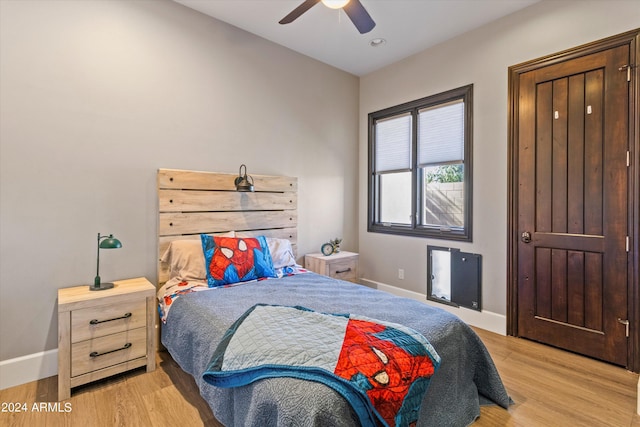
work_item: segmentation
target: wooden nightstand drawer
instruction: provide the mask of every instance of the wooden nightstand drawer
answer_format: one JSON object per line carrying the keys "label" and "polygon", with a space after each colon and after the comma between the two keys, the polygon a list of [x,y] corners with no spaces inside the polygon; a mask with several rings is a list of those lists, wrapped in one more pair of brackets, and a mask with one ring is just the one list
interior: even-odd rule
{"label": "wooden nightstand drawer", "polygon": [[329,263],[328,267],[329,271],[329,276],[335,278],[348,281],[355,281],[356,277],[357,263],[356,259],[351,258],[351,259],[340,260],[333,262]]}
{"label": "wooden nightstand drawer", "polygon": [[358,283],[358,261],[359,255],[356,253],[343,251],[327,256],[320,253],[309,254],[305,255],[305,268],[316,273],[339,279]]}
{"label": "wooden nightstand drawer", "polygon": [[96,307],[74,310],[71,314],[72,342],[75,343],[90,339],[108,335],[119,332],[146,326],[146,302],[143,298],[134,301],[100,307]]}
{"label": "wooden nightstand drawer", "polygon": [[71,376],[73,377],[107,367],[126,362],[133,359],[145,357],[147,352],[147,331],[145,327],[135,329],[80,342],[72,344],[71,355]]}

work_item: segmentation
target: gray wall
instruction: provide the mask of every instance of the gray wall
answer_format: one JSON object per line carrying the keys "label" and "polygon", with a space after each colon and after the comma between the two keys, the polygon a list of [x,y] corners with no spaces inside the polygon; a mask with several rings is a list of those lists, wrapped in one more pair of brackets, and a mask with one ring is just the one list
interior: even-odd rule
{"label": "gray wall", "polygon": [[[461,243],[439,240],[391,236],[366,232],[367,197],[360,197],[360,272],[364,278],[417,293],[426,294],[426,246],[431,245],[455,247],[483,255],[483,309],[501,315],[506,314],[507,212],[507,133],[508,67],[523,62],[640,27],[640,4],[637,0],[591,1],[545,0],[481,28],[434,47],[361,78],[360,83],[360,194],[367,194],[367,113],[469,84],[474,83],[474,158],[473,243]],[[405,280],[398,279],[398,268],[404,269]]]}
{"label": "gray wall", "polygon": [[159,167],[236,173],[241,163],[246,163],[249,173],[297,176],[299,180],[299,255],[318,251],[321,244],[336,236],[344,236],[344,249],[357,250],[357,214],[358,86],[357,78],[167,0],[129,1],[68,0],[0,1],[0,361],[57,348],[57,288],[91,283],[95,274],[96,233],[114,233],[123,243],[122,249],[101,253],[101,275],[104,281],[141,276],[156,280],[156,171]]}

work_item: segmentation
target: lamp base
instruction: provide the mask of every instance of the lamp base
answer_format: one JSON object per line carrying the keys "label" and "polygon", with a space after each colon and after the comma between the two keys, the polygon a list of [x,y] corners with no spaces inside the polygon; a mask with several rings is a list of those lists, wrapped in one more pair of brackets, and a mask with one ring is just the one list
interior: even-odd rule
{"label": "lamp base", "polygon": [[92,291],[98,291],[103,290],[110,289],[114,287],[114,283],[101,283],[97,286],[93,285],[89,285],[89,289]]}

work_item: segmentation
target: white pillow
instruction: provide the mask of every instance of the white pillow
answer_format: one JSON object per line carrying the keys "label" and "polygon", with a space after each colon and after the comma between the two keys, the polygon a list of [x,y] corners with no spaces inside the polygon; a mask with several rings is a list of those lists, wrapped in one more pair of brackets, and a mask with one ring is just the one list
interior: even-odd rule
{"label": "white pillow", "polygon": [[291,242],[287,239],[273,238],[267,237],[266,239],[272,259],[274,269],[277,269],[289,266],[295,266],[297,265],[295,257],[292,249]]}

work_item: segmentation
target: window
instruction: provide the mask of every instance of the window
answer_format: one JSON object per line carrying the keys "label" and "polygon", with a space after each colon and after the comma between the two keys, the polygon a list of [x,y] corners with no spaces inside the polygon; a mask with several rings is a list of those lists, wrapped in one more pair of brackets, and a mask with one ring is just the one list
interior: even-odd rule
{"label": "window", "polygon": [[369,114],[369,176],[368,231],[385,233],[420,236],[456,240],[471,241],[472,207],[472,85],[460,88]]}

